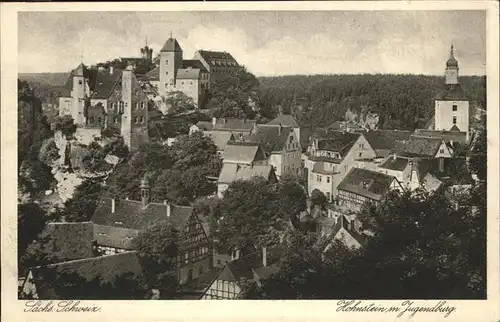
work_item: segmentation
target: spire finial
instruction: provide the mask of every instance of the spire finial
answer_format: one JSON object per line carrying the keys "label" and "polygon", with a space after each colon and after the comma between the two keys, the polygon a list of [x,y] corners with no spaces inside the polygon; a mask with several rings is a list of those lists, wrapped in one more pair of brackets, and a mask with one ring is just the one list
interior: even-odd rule
{"label": "spire finial", "polygon": [[170,31],[170,38],[172,38],[172,31]]}
{"label": "spire finial", "polygon": [[146,35],[145,42],[145,47],[147,47],[147,37]]}
{"label": "spire finial", "polygon": [[452,57],[454,54],[454,50],[453,41],[451,43],[451,48],[450,53]]}

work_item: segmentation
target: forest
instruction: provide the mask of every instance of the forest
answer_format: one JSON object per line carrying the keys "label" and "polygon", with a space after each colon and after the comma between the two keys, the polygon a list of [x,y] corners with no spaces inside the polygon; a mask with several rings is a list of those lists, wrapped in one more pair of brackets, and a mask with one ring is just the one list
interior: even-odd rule
{"label": "forest", "polygon": [[[413,130],[417,128],[424,127],[432,115],[434,107],[433,99],[444,87],[444,77],[418,75],[365,74],[361,75],[297,75],[259,78],[259,101],[261,110],[271,114],[276,113],[280,105],[284,111],[293,114],[301,127],[315,128],[329,125],[335,121],[342,120],[347,110],[358,113],[368,111],[380,115],[379,128],[389,129]],[[486,76],[462,76],[460,80],[461,85],[471,101],[472,106],[476,105],[482,108],[486,108]]]}

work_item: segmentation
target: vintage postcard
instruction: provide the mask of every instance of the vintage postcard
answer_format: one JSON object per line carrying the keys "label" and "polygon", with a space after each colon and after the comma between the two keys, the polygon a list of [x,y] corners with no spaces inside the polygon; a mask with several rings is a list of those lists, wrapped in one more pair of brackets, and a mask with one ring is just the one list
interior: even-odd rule
{"label": "vintage postcard", "polygon": [[126,320],[130,321],[339,320],[402,320],[499,321],[498,93],[498,2],[416,2],[145,3],[2,4],[2,309],[7,321]]}

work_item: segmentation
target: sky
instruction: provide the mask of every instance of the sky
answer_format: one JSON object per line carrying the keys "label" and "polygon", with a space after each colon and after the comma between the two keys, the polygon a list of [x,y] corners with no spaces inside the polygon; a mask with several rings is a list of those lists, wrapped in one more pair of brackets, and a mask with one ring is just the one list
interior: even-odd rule
{"label": "sky", "polygon": [[232,11],[184,11],[180,12],[20,12],[18,18],[18,35],[19,73],[51,72],[66,72],[76,67],[79,63],[93,64],[121,57],[140,57],[140,48],[147,44],[154,49],[154,57],[172,32],[183,50],[184,59],[191,59],[195,51],[200,49],[230,52],[236,60],[257,76],[312,74],[406,73],[413,74],[442,75],[452,42],[462,75],[486,75],[486,11]]}

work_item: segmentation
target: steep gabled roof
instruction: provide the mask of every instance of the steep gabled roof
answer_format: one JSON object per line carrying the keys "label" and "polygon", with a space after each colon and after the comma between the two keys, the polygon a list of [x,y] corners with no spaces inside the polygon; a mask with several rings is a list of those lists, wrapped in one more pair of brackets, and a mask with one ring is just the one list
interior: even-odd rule
{"label": "steep gabled roof", "polygon": [[415,131],[415,135],[418,136],[424,136],[436,138],[440,138],[447,142],[451,141],[465,143],[466,141],[466,132],[460,132],[458,128],[455,124],[449,131],[442,131],[423,129],[416,129]]}
{"label": "steep gabled roof", "polygon": [[345,157],[355,143],[357,141],[361,134],[357,133],[329,132],[327,138],[318,139],[318,143],[317,150],[324,150],[332,152],[336,152],[340,154],[342,158]]}
{"label": "steep gabled roof", "polygon": [[218,151],[224,151],[226,147],[228,142],[235,139],[233,134],[231,132],[221,131],[213,131],[208,135],[213,141],[216,146]]}
{"label": "steep gabled roof", "polygon": [[[212,51],[203,50],[199,50],[198,52],[201,56],[209,65],[209,66],[218,67],[238,67],[239,65],[231,54],[226,52]],[[235,64],[235,66],[232,65]]]}
{"label": "steep gabled roof", "polygon": [[218,183],[229,184],[235,181],[240,180],[249,180],[257,176],[269,180],[271,177],[273,169],[272,166],[268,165],[241,166],[237,164],[229,163],[224,163],[218,178]]}
{"label": "steep gabled roof", "polygon": [[181,232],[193,211],[193,207],[171,205],[171,212],[169,217],[167,214],[167,209],[168,205],[157,203],[149,203],[145,208],[140,201],[130,200],[115,200],[115,212],[111,213],[112,202],[112,198],[101,198],[91,221],[95,224],[114,227],[141,230],[145,229],[149,226],[162,221],[165,221]]}
{"label": "steep gabled roof", "polygon": [[[66,274],[75,274],[88,282],[96,279],[100,279],[102,283],[111,283],[116,278],[130,272],[138,281],[144,278],[143,272],[138,255],[135,251],[117,254],[63,262],[42,267],[36,267],[31,270],[39,299],[64,299],[62,294],[58,294],[57,286],[62,286],[63,281],[59,281]],[[98,294],[99,290],[97,288],[94,294]],[[85,297],[91,294],[80,294]]]}
{"label": "steep gabled roof", "polygon": [[336,235],[338,235],[340,231],[348,233],[350,237],[351,237],[361,246],[365,245],[367,241],[367,236],[363,234],[361,234],[350,228],[349,222],[345,217],[344,215],[341,215],[338,219],[332,231],[332,236],[333,236],[337,238],[341,237]]}
{"label": "steep gabled roof", "polygon": [[213,130],[235,131],[248,132],[252,130],[255,124],[254,120],[243,119],[231,118],[218,118],[214,127],[213,126]]}
{"label": "steep gabled roof", "polygon": [[265,158],[264,152],[258,143],[250,142],[243,142],[231,141],[227,143],[227,144],[223,154],[223,158],[224,162],[229,162],[246,164],[250,164],[256,161],[264,160]]}
{"label": "steep gabled roof", "polygon": [[391,185],[395,178],[378,172],[357,168],[353,168],[338,186],[338,190],[343,190],[357,194],[373,200],[379,200],[391,189]]}
{"label": "steep gabled roof", "polygon": [[372,148],[373,148],[378,156],[386,157],[388,151],[389,152],[395,150],[398,142],[403,142],[409,139],[411,133],[410,131],[388,130],[379,130],[375,131],[370,131],[363,133],[363,134]]}
{"label": "steep gabled roof", "polygon": [[293,128],[299,128],[299,126],[298,124],[292,115],[279,114],[275,119],[274,119],[267,123],[267,125],[281,125],[285,127],[289,126]]}
{"label": "steep gabled roof", "polygon": [[159,75],[160,67],[158,66],[156,67],[145,74],[144,78],[151,81],[159,81]]}
{"label": "steep gabled roof", "polygon": [[252,142],[256,142],[261,144],[264,150],[268,153],[277,152],[281,152],[284,148],[292,128],[288,127],[270,126],[259,126],[256,133],[245,138],[245,141]]}
{"label": "steep gabled roof", "polygon": [[435,156],[439,148],[443,142],[442,138],[431,137],[417,136],[413,135],[405,144],[400,145],[398,153],[398,155],[405,157],[426,157],[431,158]]}
{"label": "steep gabled roof", "polygon": [[200,60],[194,59],[192,60],[183,60],[183,68],[188,68],[199,69],[201,72],[206,73],[208,72]]}
{"label": "steep gabled roof", "polygon": [[169,37],[160,51],[161,52],[182,52],[182,50],[179,44],[176,39]]}

